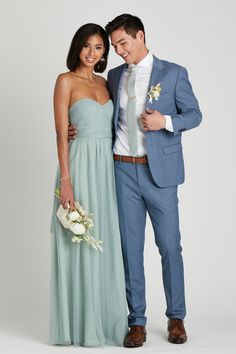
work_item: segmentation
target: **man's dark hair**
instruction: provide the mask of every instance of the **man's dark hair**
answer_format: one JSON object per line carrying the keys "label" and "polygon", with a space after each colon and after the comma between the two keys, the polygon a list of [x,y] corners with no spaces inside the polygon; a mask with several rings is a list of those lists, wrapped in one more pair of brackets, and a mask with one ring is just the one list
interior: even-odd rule
{"label": "man's dark hair", "polygon": [[107,64],[107,59],[109,51],[110,46],[108,36],[105,30],[100,26],[91,22],[80,27],[75,34],[72,40],[71,44],[67,58],[67,66],[70,71],[75,71],[80,63],[80,53],[82,49],[88,38],[92,35],[98,34],[102,38],[105,47],[105,51],[103,55],[104,60],[98,62],[95,66],[94,71],[101,73],[105,71]]}
{"label": "man's dark hair", "polygon": [[128,34],[135,38],[138,31],[141,30],[144,32],[144,43],[145,41],[145,33],[144,26],[142,22],[138,17],[128,14],[123,14],[118,16],[107,24],[105,28],[107,32],[109,36],[110,35],[116,30],[120,28],[123,28],[126,32]]}

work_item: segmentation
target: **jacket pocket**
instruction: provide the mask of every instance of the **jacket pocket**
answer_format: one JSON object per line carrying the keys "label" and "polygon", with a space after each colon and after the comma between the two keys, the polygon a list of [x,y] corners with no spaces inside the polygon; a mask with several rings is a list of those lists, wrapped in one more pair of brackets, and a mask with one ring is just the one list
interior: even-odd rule
{"label": "jacket pocket", "polygon": [[163,148],[164,153],[167,154],[178,152],[182,151],[182,144],[180,143],[176,143],[178,144],[173,144],[165,146]]}

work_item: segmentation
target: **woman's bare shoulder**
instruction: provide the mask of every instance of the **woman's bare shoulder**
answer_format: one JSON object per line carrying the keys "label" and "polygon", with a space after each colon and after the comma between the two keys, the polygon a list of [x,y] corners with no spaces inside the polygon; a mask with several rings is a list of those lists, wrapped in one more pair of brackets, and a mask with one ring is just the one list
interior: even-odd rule
{"label": "woman's bare shoulder", "polygon": [[72,73],[68,71],[68,72],[58,74],[57,79],[56,78],[57,83],[63,84],[66,85],[70,84],[72,82],[73,78],[71,74]]}

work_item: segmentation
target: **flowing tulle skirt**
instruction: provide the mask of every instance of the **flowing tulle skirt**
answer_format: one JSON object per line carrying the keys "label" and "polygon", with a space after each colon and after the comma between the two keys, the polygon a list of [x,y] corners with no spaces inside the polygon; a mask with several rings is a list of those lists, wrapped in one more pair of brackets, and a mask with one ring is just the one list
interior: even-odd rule
{"label": "flowing tulle skirt", "polygon": [[[96,136],[83,136],[82,131],[78,138],[70,145],[70,172],[72,179],[75,200],[79,201],[88,212],[94,214],[94,227],[91,232],[95,239],[103,240],[103,252],[97,251],[84,242],[77,244],[71,241],[71,232],[64,229],[56,217],[56,211],[59,205],[59,201],[55,196],[51,221],[52,249],[51,288],[50,311],[50,344],[93,346],[116,345],[122,345],[124,337],[127,332],[127,312],[124,274],[118,220],[112,152],[112,143],[110,134],[100,134]],[[55,186],[57,188],[60,177],[58,173]]]}

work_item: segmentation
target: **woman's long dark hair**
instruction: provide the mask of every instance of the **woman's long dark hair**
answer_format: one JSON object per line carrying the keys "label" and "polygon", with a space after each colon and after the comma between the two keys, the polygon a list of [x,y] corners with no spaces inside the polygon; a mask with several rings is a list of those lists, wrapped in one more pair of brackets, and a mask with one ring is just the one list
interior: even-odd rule
{"label": "woman's long dark hair", "polygon": [[104,72],[107,66],[107,59],[109,51],[110,46],[108,36],[105,30],[99,25],[93,23],[89,23],[80,27],[75,34],[72,40],[71,44],[67,58],[67,66],[70,71],[75,71],[80,63],[80,53],[84,45],[89,37],[96,34],[100,36],[103,40],[105,51],[103,55],[104,60],[98,62],[95,66],[94,71],[100,73]]}

